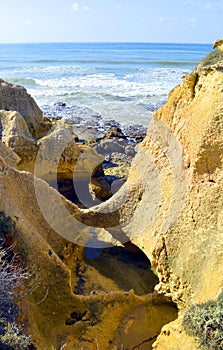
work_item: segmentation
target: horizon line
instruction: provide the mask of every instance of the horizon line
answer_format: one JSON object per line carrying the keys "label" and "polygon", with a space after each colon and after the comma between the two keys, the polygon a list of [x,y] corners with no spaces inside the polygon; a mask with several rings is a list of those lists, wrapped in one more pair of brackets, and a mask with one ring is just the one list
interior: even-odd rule
{"label": "horizon line", "polygon": [[0,42],[0,45],[4,45],[29,44],[180,44],[185,45],[183,44],[206,45],[213,45],[213,43],[207,42],[183,42],[175,41],[177,42],[165,41],[32,41],[34,42],[28,41],[22,41],[20,42]]}

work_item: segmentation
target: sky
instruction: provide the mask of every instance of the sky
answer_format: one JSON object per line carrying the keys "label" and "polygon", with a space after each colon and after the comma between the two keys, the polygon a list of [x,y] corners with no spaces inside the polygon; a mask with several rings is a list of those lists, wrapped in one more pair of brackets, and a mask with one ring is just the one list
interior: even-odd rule
{"label": "sky", "polygon": [[213,43],[215,39],[223,37],[223,0],[144,0],[32,0],[0,0],[1,24],[0,43],[37,42],[171,42],[194,43]]}

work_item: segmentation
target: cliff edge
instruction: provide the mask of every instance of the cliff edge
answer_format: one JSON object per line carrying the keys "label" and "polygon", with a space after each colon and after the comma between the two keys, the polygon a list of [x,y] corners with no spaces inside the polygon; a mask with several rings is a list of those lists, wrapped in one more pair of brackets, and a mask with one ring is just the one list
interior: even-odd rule
{"label": "cliff edge", "polygon": [[[152,261],[152,265],[158,272],[160,282],[156,290],[171,297],[178,307],[179,311],[179,318],[171,324],[165,327],[152,348],[157,349],[197,349],[198,344],[193,344],[194,340],[186,335],[182,327],[182,316],[187,309],[194,304],[199,304],[211,300],[217,300],[223,287],[223,182],[223,55],[219,51],[212,53],[188,75],[184,79],[183,83],[170,92],[168,101],[164,106],[154,113],[146,138],[141,145],[135,162],[140,164],[140,172],[145,173],[146,156],[155,164],[148,175],[150,180],[156,173],[159,178],[159,189],[154,198],[159,195],[159,201],[147,228],[136,234],[137,224],[128,226],[128,232],[133,238],[134,243],[142,249]],[[153,182],[149,191],[143,193],[142,201],[148,202],[153,192]]]}

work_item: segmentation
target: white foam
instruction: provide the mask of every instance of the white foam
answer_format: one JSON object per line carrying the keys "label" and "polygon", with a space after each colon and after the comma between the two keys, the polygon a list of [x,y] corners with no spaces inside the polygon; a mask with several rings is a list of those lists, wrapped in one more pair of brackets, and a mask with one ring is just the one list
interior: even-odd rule
{"label": "white foam", "polygon": [[[188,71],[177,68],[144,68],[136,69],[129,73],[119,77],[113,73],[98,73],[91,71],[90,75],[87,68],[79,71],[74,67],[49,67],[41,67],[41,71],[40,78],[35,79],[36,85],[27,91],[34,97],[40,106],[51,104],[62,101],[70,105],[74,105],[86,107],[87,106],[109,119],[114,118],[123,124],[124,122],[148,124],[149,116],[149,109],[155,109],[161,105],[167,98],[168,92],[181,82],[183,73],[184,75]],[[57,74],[58,69],[61,71]]]}
{"label": "white foam", "polygon": [[176,85],[181,82],[181,71],[177,71],[172,69],[166,70],[159,69],[153,70],[151,69],[150,71],[127,75],[123,78],[118,78],[113,74],[94,74],[77,77],[73,77],[71,76],[67,77],[44,79],[36,79],[36,83],[41,87],[46,88],[48,94],[51,88],[51,93],[57,95],[61,95],[61,90],[67,94],[80,91],[91,93],[108,94],[120,97],[137,97],[150,95],[155,96],[166,94]]}

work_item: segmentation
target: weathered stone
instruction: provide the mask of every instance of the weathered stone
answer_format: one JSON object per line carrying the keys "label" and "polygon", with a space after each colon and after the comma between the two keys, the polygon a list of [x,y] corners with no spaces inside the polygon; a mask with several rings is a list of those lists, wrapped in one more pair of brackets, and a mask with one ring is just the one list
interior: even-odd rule
{"label": "weathered stone", "polygon": [[37,145],[35,139],[31,135],[29,131],[28,127],[23,117],[17,112],[13,112],[2,110],[0,112],[0,116],[2,127],[2,142],[7,146],[11,148],[21,159],[22,163],[28,163],[34,159],[37,152]]}
{"label": "weathered stone", "polygon": [[0,109],[8,111],[16,111],[23,117],[27,124],[30,132],[32,136],[39,138],[40,137],[49,130],[51,123],[48,118],[43,118],[42,112],[32,97],[29,95],[24,87],[12,84],[0,79]]}
{"label": "weathered stone", "polygon": [[[0,172],[0,206],[7,214],[16,219],[16,236],[12,237],[16,245],[16,249],[24,259],[26,265],[26,269],[32,273],[30,281],[29,305],[36,305],[28,310],[28,316],[25,309],[24,313],[28,318],[28,334],[32,335],[33,343],[40,349],[49,349],[52,345],[58,349],[65,344],[67,350],[80,349],[80,346],[89,349],[95,349],[96,342],[103,349],[109,348],[114,337],[117,345],[118,339],[116,332],[123,325],[122,321],[136,306],[148,304],[148,308],[154,315],[154,323],[150,319],[152,334],[159,332],[162,325],[176,317],[176,310],[170,306],[163,306],[164,299],[152,294],[138,296],[132,291],[123,290],[121,280],[119,285],[114,277],[108,275],[104,277],[104,272],[99,270],[84,257],[84,247],[70,242],[66,239],[75,241],[75,237],[83,234],[82,238],[86,235],[86,244],[93,235],[91,226],[78,226],[78,221],[75,225],[71,215],[64,215],[64,203],[73,208],[72,212],[79,221],[81,215],[89,215],[88,211],[79,209],[73,204],[63,198],[43,180],[34,177],[31,173],[17,171],[9,167],[4,174]],[[138,261],[139,267],[134,271],[134,259],[128,274],[138,278],[138,285],[141,280],[136,272],[142,271],[142,261]],[[55,228],[55,223],[60,223],[62,230],[64,227],[69,236],[63,238]],[[114,254],[111,258],[112,271],[122,265],[117,265]],[[143,340],[137,329],[132,332],[136,332],[137,342]],[[51,219],[49,218],[45,204],[49,204],[49,209],[52,214]],[[141,324],[147,316],[143,311],[139,323]],[[40,204],[39,191],[41,192],[44,208]],[[159,313],[165,308],[165,316],[159,317]],[[126,273],[120,269],[120,278]],[[80,282],[84,283],[83,292],[80,286]],[[104,262],[106,271],[107,258]],[[128,285],[128,280],[123,283]]]}
{"label": "weathered stone", "polygon": [[20,157],[9,148],[3,143],[0,140],[0,155],[1,159],[4,159],[5,164],[6,162],[6,166],[8,165],[14,167],[15,167],[20,160]]}
{"label": "weathered stone", "polygon": [[[208,72],[195,72],[191,75],[185,77],[183,84],[171,92],[168,103],[155,113],[146,138],[140,147],[135,162],[138,170],[142,175],[146,170],[146,154],[150,157],[155,166],[148,175],[148,184],[157,168],[160,186],[157,190],[157,196],[159,203],[153,217],[148,223],[148,227],[139,227],[140,220],[145,221],[152,207],[143,215],[143,203],[150,202],[151,192],[143,193],[141,203],[141,215],[126,227],[126,231],[133,242],[144,250],[158,273],[160,281],[159,287],[156,288],[159,292],[169,296],[176,302],[179,309],[184,310],[194,303],[201,303],[211,299],[215,299],[222,287],[223,266],[222,262],[223,246],[222,234],[223,226],[223,217],[222,213],[223,201],[223,96],[222,88],[223,82],[223,72],[214,68]],[[158,339],[156,349],[179,349],[179,344],[182,349],[196,349],[197,345],[191,340],[186,340],[187,335],[181,332],[181,327],[172,329],[171,325],[164,328],[171,334],[168,338],[162,332]],[[180,146],[179,150],[175,149],[176,145]],[[187,348],[183,343],[190,344]],[[163,128],[162,123],[168,127]],[[174,342],[172,336],[176,338]],[[163,341],[164,336],[166,345]]]}
{"label": "weathered stone", "polygon": [[218,49],[223,50],[223,39],[217,39],[214,43],[213,48],[220,48]]}
{"label": "weathered stone", "polygon": [[35,175],[44,179],[48,181],[55,181],[63,179],[72,179],[75,165],[80,154],[80,150],[75,140],[77,140],[77,136],[73,132],[71,128],[63,121],[59,121],[54,124],[49,133],[44,137],[38,140],[38,153],[35,164]]}
{"label": "weathered stone", "polygon": [[105,135],[104,138],[121,138],[125,139],[127,138],[119,127],[115,126],[117,127],[114,127],[108,130]]}
{"label": "weathered stone", "polygon": [[[132,242],[143,250],[151,261],[154,268],[158,273],[160,282],[156,289],[159,293],[163,293],[174,301],[182,313],[192,304],[205,302],[210,299],[215,299],[222,289],[223,263],[222,265],[223,245],[222,235],[223,227],[223,120],[223,72],[213,66],[212,69],[203,71],[198,70],[185,77],[182,85],[175,88],[169,95],[169,102],[154,114],[145,139],[141,145],[132,165],[126,185],[115,195],[111,199],[97,207],[95,221],[103,223],[104,227],[114,226],[123,223],[122,229]],[[163,349],[161,344],[166,343],[166,348],[179,349],[178,344],[190,344],[190,349],[196,349],[198,344],[183,333],[180,318],[173,328],[166,326],[166,331],[170,333],[168,340],[163,332],[157,340],[157,348]],[[103,222],[103,211],[111,214]],[[170,342],[174,338],[179,340]]]}

